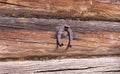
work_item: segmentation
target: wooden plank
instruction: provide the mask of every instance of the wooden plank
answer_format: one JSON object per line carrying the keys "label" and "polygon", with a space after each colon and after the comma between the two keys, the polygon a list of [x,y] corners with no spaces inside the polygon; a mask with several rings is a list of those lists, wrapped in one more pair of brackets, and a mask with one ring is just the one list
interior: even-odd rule
{"label": "wooden plank", "polygon": [[63,20],[51,19],[46,19],[28,18],[17,18],[1,17],[0,20],[0,58],[16,58],[20,57],[24,58],[34,56],[49,56],[53,57],[60,56],[66,56],[85,55],[83,56],[92,55],[112,55],[114,54],[119,55],[120,53],[120,25],[119,27],[120,23],[118,22],[113,22],[95,21],[82,21],[68,20],[64,20],[69,26],[70,25],[73,30],[74,35],[77,37],[77,40],[73,40],[72,45],[74,46],[66,51],[65,52],[65,48],[67,44],[67,39],[64,39],[63,42],[66,45],[56,50],[56,46],[55,33],[56,26],[62,22]]}
{"label": "wooden plank", "polygon": [[97,58],[98,57],[94,58],[84,58],[74,59],[76,58],[72,59],[73,58],[69,59],[61,59],[57,60],[41,61],[14,61],[4,62],[0,62],[0,74],[120,74],[120,57],[103,57]]}
{"label": "wooden plank", "polygon": [[40,17],[45,18],[61,18],[59,19],[63,18],[63,19],[67,18],[71,19],[86,20],[103,20],[116,21],[120,21],[120,3],[119,1],[115,2],[112,3],[111,0],[101,0],[103,1],[99,0],[68,0],[37,0],[32,1],[22,0],[0,0],[0,15],[3,16],[21,17],[33,17],[42,18]]}

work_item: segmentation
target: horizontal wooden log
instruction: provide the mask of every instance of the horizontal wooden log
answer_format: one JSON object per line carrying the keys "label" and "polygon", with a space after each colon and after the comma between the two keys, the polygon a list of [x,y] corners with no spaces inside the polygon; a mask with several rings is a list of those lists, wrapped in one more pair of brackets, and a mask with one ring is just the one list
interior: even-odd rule
{"label": "horizontal wooden log", "polygon": [[120,21],[120,2],[118,1],[113,3],[109,2],[112,0],[106,0],[108,1],[104,0],[85,0],[87,1],[83,0],[0,0],[0,15],[3,16],[21,17],[33,17],[42,18],[40,17],[45,18],[67,18],[71,19],[86,20],[103,20],[116,21]]}
{"label": "horizontal wooden log", "polygon": [[[39,56],[44,57],[49,56],[47,57],[66,56],[76,56],[81,55],[85,56],[96,55],[119,55],[120,53],[120,23],[118,22],[113,22],[95,21],[84,21],[66,20],[48,19],[27,18],[14,18],[4,17],[0,17],[0,58],[21,58],[19,57],[25,58],[35,56]],[[63,39],[63,43],[66,45],[56,50],[56,47],[55,32],[57,25],[63,22],[63,21],[70,25],[73,31],[74,36],[78,39],[77,40],[73,40],[72,43],[72,48],[71,48],[66,51],[65,50],[67,43],[67,39]]]}
{"label": "horizontal wooden log", "polygon": [[103,57],[101,58],[87,58],[71,59],[63,59],[57,60],[41,61],[16,61],[12,62],[14,61],[6,62],[0,62],[0,73],[3,74],[120,74],[120,57]]}

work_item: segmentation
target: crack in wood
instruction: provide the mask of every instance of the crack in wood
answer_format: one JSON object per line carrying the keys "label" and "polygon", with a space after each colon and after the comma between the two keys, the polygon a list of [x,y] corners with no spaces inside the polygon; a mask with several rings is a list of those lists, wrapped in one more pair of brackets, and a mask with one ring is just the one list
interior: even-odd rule
{"label": "crack in wood", "polygon": [[22,23],[18,25],[9,24],[3,25],[5,23],[0,23],[0,29],[18,29],[16,30],[20,29],[23,30],[21,29],[28,30],[41,30],[50,31],[54,31],[54,27],[49,27],[48,29],[48,27],[44,25],[44,27],[42,26],[44,28],[40,28],[42,27],[37,25],[35,27],[35,22],[33,26],[33,23],[32,26],[28,26],[31,24],[27,23],[28,24],[30,24],[26,26],[24,25],[20,25],[24,23]]}
{"label": "crack in wood", "polygon": [[95,66],[97,67],[93,67],[81,68],[69,68],[61,69],[51,70],[39,71],[34,72],[36,73],[40,73],[51,72],[55,72],[66,71],[70,71],[75,70],[73,71],[78,70],[83,70],[95,68],[102,67],[104,66]]}
{"label": "crack in wood", "polygon": [[17,6],[18,6],[24,7],[33,8],[28,6],[16,4],[5,2],[0,2],[0,3],[5,4]]}
{"label": "crack in wood", "polygon": [[120,70],[109,70],[107,71],[97,71],[100,72],[120,72]]}
{"label": "crack in wood", "polygon": [[18,26],[14,26],[4,25],[0,25],[0,29],[27,29],[24,27]]}
{"label": "crack in wood", "polygon": [[27,41],[23,39],[17,38],[7,38],[3,37],[5,38],[0,37],[0,40],[4,40],[13,41],[26,43],[31,43],[44,44],[54,44],[56,43],[48,42],[43,42],[31,41]]}

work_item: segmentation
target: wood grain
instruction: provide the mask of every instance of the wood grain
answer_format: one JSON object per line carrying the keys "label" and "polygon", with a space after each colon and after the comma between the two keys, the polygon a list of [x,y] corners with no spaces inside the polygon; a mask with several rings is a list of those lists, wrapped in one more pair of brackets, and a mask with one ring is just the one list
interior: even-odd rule
{"label": "wood grain", "polygon": [[97,58],[84,58],[74,59],[76,58],[72,59],[61,59],[57,60],[41,61],[14,61],[4,62],[0,62],[0,74],[120,74],[120,57],[103,57],[99,58],[95,57]]}
{"label": "wood grain", "polygon": [[57,51],[56,49],[56,45],[55,34],[56,26],[63,22],[63,20],[52,19],[46,19],[28,18],[17,18],[1,17],[0,20],[0,57],[1,59],[6,58],[17,58],[21,57],[23,58],[35,56],[50,56],[54,57],[59,56],[66,56],[85,55],[85,56],[92,55],[119,55],[120,53],[120,23],[118,22],[112,22],[94,21],[82,21],[68,20],[64,20],[68,25],[70,25],[73,30],[75,37],[77,37],[77,40],[73,40],[72,43],[73,47],[65,51],[65,49],[67,43],[67,39],[64,39],[63,42],[65,45],[65,46],[60,48]]}
{"label": "wood grain", "polygon": [[[0,0],[0,74],[120,74],[120,56],[119,58],[120,52],[120,1],[114,2],[110,2],[114,0],[92,0],[92,2],[89,1],[91,0]],[[72,48],[65,50],[65,48],[67,44],[68,39],[61,39],[65,46],[58,48],[60,49],[56,50],[56,41],[55,36],[56,28],[59,24],[63,24],[64,23],[69,24],[73,31],[73,35],[74,39],[72,42]],[[105,56],[109,56],[110,57],[105,57]],[[83,58],[83,57],[87,57],[88,58]],[[30,60],[34,60],[35,61],[30,61]]]}
{"label": "wood grain", "polygon": [[106,21],[104,20],[113,21],[120,21],[120,3],[119,1],[115,2],[112,3],[111,0],[93,0],[92,4],[90,1],[92,0],[89,0],[58,0],[33,0],[35,1],[31,0],[30,1],[24,0],[0,0],[0,15],[2,16],[19,17],[31,17],[42,18],[40,17],[45,18],[51,18],[68,19],[85,20],[102,20]]}

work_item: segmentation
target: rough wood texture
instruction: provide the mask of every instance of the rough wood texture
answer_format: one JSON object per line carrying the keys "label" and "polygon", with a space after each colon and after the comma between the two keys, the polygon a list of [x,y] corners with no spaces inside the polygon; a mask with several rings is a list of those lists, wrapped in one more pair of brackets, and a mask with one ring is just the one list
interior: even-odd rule
{"label": "rough wood texture", "polygon": [[[79,21],[67,20],[63,21],[65,22],[69,25],[70,25],[73,30],[75,37],[79,40],[73,40],[72,45],[73,43],[73,47],[65,51],[65,47],[61,47],[60,49],[56,50],[55,51],[56,46],[56,42],[54,36],[55,36],[55,32],[56,26],[64,20],[49,19],[45,19],[29,18],[16,18],[0,17],[0,58],[24,57],[37,56],[65,56],[84,55],[107,55],[120,54],[120,23],[118,22],[114,22],[88,21]],[[66,46],[67,40],[68,39],[64,39],[63,41]]]}
{"label": "rough wood texture", "polygon": [[[120,21],[120,7],[120,1],[114,2],[109,2],[112,1],[117,1],[115,0],[0,0],[0,61],[8,61],[6,62],[0,62],[0,74],[66,74],[64,73],[73,74],[81,74],[79,73],[88,74],[120,74],[120,57],[112,57],[112,54],[113,55],[120,55]],[[60,48],[56,51],[56,44],[55,35],[56,27],[63,22],[66,22],[72,28],[74,36],[73,35],[74,39],[72,42],[72,48],[65,50],[65,48],[67,44],[68,39],[63,39],[63,42],[65,46]],[[67,57],[74,57],[74,59],[51,60],[47,61],[23,61],[26,60],[42,60],[54,58],[65,58]],[[85,57],[96,56],[94,55],[101,56],[109,55],[111,57],[93,58],[85,58],[81,59],[80,57]],[[116,21],[118,22],[109,22],[101,21],[99,20],[103,20]],[[73,19],[78,19],[76,20],[65,20],[66,18]],[[80,20],[90,20],[89,21],[79,21]],[[64,20],[57,19],[58,18],[63,18]],[[18,60],[14,62],[10,60]],[[79,58],[80,59],[75,59],[75,57]],[[46,18],[51,18],[49,19],[44,19]],[[94,21],[98,19],[99,21]],[[29,17],[27,18],[24,17]]]}
{"label": "rough wood texture", "polygon": [[100,58],[89,58],[73,59],[65,59],[57,60],[41,61],[21,61],[11,62],[13,61],[9,62],[0,62],[0,74],[120,74],[120,57],[104,57]]}
{"label": "rough wood texture", "polygon": [[39,17],[50,18],[67,18],[72,19],[89,20],[103,20],[116,21],[120,21],[120,2],[118,1],[113,3],[109,2],[112,0],[94,0],[92,1],[94,2],[90,2],[93,0],[4,0],[0,0],[0,14],[1,16],[5,16],[22,17],[34,17],[41,18]]}

